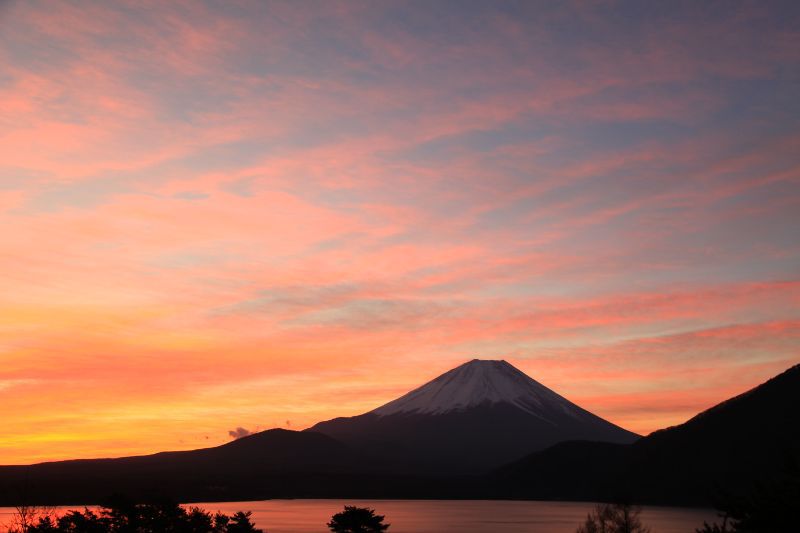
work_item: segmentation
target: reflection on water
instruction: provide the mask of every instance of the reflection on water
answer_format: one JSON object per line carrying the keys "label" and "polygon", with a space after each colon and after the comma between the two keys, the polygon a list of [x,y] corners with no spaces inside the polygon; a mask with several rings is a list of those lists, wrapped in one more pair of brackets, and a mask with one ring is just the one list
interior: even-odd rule
{"label": "reflection on water", "polygon": [[[386,515],[385,522],[392,524],[389,533],[402,533],[573,533],[594,504],[567,502],[480,501],[435,501],[379,500],[355,501],[329,500],[271,500],[267,501],[199,504],[205,509],[230,513],[240,510],[251,510],[256,523],[270,533],[318,533],[327,531],[325,524],[334,513],[341,511],[344,505],[354,505],[374,508],[378,514]],[[645,507],[642,512],[642,522],[651,527],[652,533],[691,533],[705,521],[712,521],[715,517],[714,510],[656,507]]]}
{"label": "reflection on water", "polygon": [[[374,508],[378,514],[386,515],[385,521],[391,524],[389,533],[573,533],[594,505],[587,503],[564,502],[417,500],[268,500],[262,501],[207,503],[196,505],[210,511],[221,511],[228,514],[241,510],[250,510],[257,525],[270,533],[323,533],[328,531],[325,525],[333,514],[342,510],[343,505],[354,505]],[[641,516],[643,523],[651,528],[652,533],[691,533],[705,521],[712,521],[715,517],[714,510],[659,507],[644,507]],[[14,510],[0,507],[0,524],[6,524]]]}

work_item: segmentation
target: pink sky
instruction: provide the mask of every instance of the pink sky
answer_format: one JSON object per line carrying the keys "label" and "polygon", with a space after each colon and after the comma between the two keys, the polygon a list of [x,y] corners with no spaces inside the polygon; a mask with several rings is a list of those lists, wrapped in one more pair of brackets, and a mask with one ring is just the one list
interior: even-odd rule
{"label": "pink sky", "polygon": [[798,5],[790,3],[405,3],[199,3],[13,2],[0,5],[0,429],[0,464],[131,454],[221,444],[232,429],[303,428],[324,419],[369,411],[468,359],[503,359],[585,408],[639,434],[676,424],[800,361],[800,43]]}

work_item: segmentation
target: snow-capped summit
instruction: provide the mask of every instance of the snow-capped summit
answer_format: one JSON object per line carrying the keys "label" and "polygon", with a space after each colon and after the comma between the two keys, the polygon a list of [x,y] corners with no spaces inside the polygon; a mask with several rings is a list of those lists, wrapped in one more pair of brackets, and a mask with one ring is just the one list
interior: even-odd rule
{"label": "snow-capped summit", "polygon": [[582,410],[570,402],[534,380],[504,360],[486,360],[474,359],[443,374],[431,381],[399,398],[370,412],[382,416],[401,413],[438,414],[461,410],[484,404],[508,403],[534,415],[541,416],[547,411],[557,410],[572,416],[579,416]]}
{"label": "snow-capped summit", "polygon": [[484,471],[566,440],[585,440],[627,443],[635,441],[637,436],[579,407],[528,376],[505,361],[474,359],[455,368],[401,397],[367,413],[320,422],[308,430],[322,433],[402,467],[406,470],[416,468],[427,474],[435,472],[470,473]]}

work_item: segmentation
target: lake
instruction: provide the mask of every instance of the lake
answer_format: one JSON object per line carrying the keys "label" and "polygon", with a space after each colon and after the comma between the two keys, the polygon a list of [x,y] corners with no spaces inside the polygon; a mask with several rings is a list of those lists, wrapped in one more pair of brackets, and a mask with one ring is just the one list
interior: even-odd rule
{"label": "lake", "polygon": [[[329,530],[324,526],[333,514],[342,510],[344,504],[374,508],[378,514],[386,515],[385,521],[391,524],[389,533],[573,533],[593,507],[591,503],[514,501],[460,500],[266,500],[259,501],[192,504],[210,511],[221,511],[228,514],[241,510],[251,510],[257,526],[271,533],[323,533]],[[651,528],[652,533],[691,533],[706,521],[713,521],[716,516],[713,509],[703,509],[660,507],[643,507],[641,516],[643,523]],[[14,509],[0,508],[0,523],[7,523]]]}

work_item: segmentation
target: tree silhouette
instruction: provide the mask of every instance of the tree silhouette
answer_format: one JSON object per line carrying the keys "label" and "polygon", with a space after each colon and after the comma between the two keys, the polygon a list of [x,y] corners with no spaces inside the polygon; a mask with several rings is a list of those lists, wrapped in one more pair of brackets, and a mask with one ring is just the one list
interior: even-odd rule
{"label": "tree silhouette", "polygon": [[704,523],[704,527],[695,531],[699,533],[772,533],[798,531],[797,509],[800,504],[800,466],[796,460],[789,460],[782,471],[753,484],[744,494],[735,495],[729,492],[718,494],[716,506],[722,519],[722,524],[712,524]]}
{"label": "tree silhouette", "polygon": [[232,516],[225,530],[225,533],[247,533],[261,531],[255,529],[250,519],[252,513],[249,511],[245,512],[239,511]]}
{"label": "tree silhouette", "polygon": [[15,507],[15,512],[11,519],[11,523],[8,531],[9,533],[26,532],[33,526],[41,521],[46,521],[52,518],[55,513],[55,508],[46,506],[38,506],[21,504]]}
{"label": "tree silhouette", "polygon": [[263,533],[261,529],[256,529],[250,518],[251,512],[238,512],[231,516],[220,513],[213,515],[197,507],[186,509],[175,503],[143,504],[131,504],[120,500],[96,512],[86,508],[82,511],[70,511],[56,519],[52,516],[39,517],[38,523],[10,529],[8,533],[162,533],[166,532],[183,533]]}
{"label": "tree silhouette", "polygon": [[649,533],[649,528],[643,526],[639,518],[640,509],[627,504],[598,504],[595,508],[593,512],[589,513],[586,520],[583,525],[578,527],[576,533]]}
{"label": "tree silhouette", "polygon": [[380,533],[389,529],[390,524],[383,524],[384,515],[376,515],[374,509],[355,507],[357,506],[344,506],[344,511],[333,515],[331,520],[327,525],[330,530],[335,533]]}

